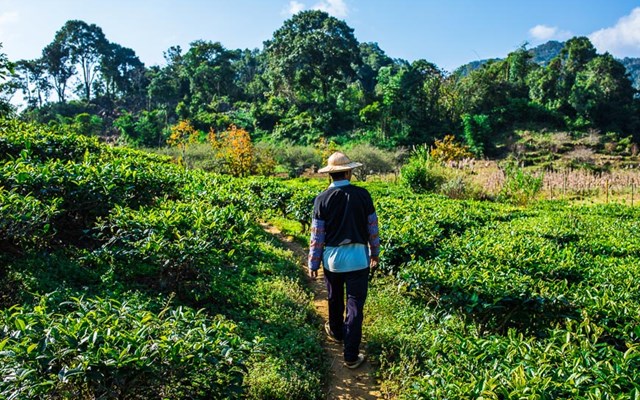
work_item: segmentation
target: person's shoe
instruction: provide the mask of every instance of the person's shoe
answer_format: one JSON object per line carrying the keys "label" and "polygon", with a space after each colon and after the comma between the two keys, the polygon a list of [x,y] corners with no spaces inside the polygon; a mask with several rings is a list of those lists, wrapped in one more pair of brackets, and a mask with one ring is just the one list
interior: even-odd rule
{"label": "person's shoe", "polygon": [[329,340],[335,343],[342,343],[342,340],[335,337],[335,336],[331,330],[329,324],[329,322],[326,322],[324,326],[325,331]]}
{"label": "person's shoe", "polygon": [[350,369],[355,369],[359,367],[365,360],[365,356],[361,353],[360,353],[355,361],[349,362],[345,361],[344,364],[344,366]]}

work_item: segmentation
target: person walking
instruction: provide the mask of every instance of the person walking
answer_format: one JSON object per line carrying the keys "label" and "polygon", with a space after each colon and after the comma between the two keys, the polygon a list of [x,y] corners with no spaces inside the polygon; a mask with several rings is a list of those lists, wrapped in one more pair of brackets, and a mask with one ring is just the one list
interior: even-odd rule
{"label": "person walking", "polygon": [[312,279],[317,278],[321,263],[328,292],[328,309],[329,319],[325,326],[325,330],[330,340],[343,344],[344,366],[353,369],[358,368],[366,358],[359,350],[362,336],[363,310],[368,290],[369,274],[378,267],[380,246],[377,217],[370,193],[366,189],[350,184],[353,169],[363,165],[352,161],[342,152],[335,152],[328,159],[327,165],[318,171],[322,173],[329,173],[332,181],[328,188],[318,195],[314,201],[308,262],[309,274]]}

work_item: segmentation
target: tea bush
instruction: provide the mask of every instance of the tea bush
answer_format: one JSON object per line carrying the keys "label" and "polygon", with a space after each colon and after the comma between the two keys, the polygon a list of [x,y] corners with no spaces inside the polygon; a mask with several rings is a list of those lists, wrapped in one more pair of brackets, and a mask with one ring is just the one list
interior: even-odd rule
{"label": "tea bush", "polygon": [[17,158],[25,150],[31,153],[37,158],[41,160],[55,159],[80,161],[87,153],[99,155],[107,148],[100,145],[97,138],[80,135],[60,134],[53,133],[47,128],[36,125],[24,123],[17,120],[0,119],[0,157],[7,159]]}
{"label": "tea bush", "polygon": [[148,303],[134,295],[124,301],[96,298],[73,298],[56,305],[59,300],[45,295],[36,306],[16,306],[0,312],[0,368],[3,378],[0,384],[0,395],[5,398],[67,397],[82,398],[176,398],[186,396],[193,398],[239,398],[242,391],[243,365],[253,346],[238,336],[236,325],[220,317],[210,318],[189,308],[168,306],[157,312],[149,308]]}
{"label": "tea bush", "polygon": [[377,203],[380,217],[384,267],[393,271],[395,276],[375,282],[365,312],[369,319],[365,328],[371,353],[379,363],[384,391],[390,396],[405,398],[507,398],[529,396],[540,398],[632,398],[639,395],[640,333],[638,286],[640,229],[637,209],[618,205],[573,207],[563,203],[546,202],[523,209],[506,205],[441,199],[433,196],[406,196],[401,200],[380,194]]}
{"label": "tea bush", "polygon": [[[272,178],[235,178],[179,168],[164,157],[104,146],[90,139],[52,133],[39,127],[12,122],[0,122],[0,247],[0,335],[0,397],[33,398],[52,396],[62,398],[321,398],[327,366],[322,354],[320,326],[295,257],[262,231],[257,222],[273,217],[309,221],[313,197],[327,186],[324,180],[283,181]],[[622,205],[578,206],[560,202],[540,202],[528,205],[452,200],[436,195],[416,194],[408,187],[379,182],[364,183],[373,195],[380,222],[382,270],[389,275],[373,280],[366,311],[365,326],[369,357],[376,361],[385,396],[404,398],[606,398],[635,398],[640,396],[640,322],[639,318],[640,210]]]}
{"label": "tea bush", "polygon": [[[118,267],[114,272],[120,280],[133,279],[136,275],[144,278],[147,285],[151,276],[158,286],[168,291],[176,291],[180,294],[189,289],[182,287],[190,283],[201,286],[205,283],[203,273],[212,268],[221,268],[230,261],[227,255],[244,247],[244,242],[253,234],[247,219],[247,215],[237,211],[233,206],[213,207],[209,204],[193,202],[187,203],[164,202],[159,208],[142,208],[135,210],[116,207],[108,218],[97,225],[99,231],[98,238],[105,244],[94,254]],[[148,265],[144,272],[139,266]],[[206,288],[202,287],[198,292],[206,292]]]}
{"label": "tea bush", "polygon": [[8,191],[0,187],[0,249],[8,251],[10,247],[24,248],[31,247],[40,247],[49,242],[54,232],[50,223],[56,218],[59,211],[60,199],[55,199],[50,203],[44,203],[29,195],[24,196],[13,191]]}
{"label": "tea bush", "polygon": [[29,152],[24,150],[18,158],[5,162],[0,168],[0,185],[24,196],[30,196],[42,202],[57,204],[56,218],[51,218],[50,225],[57,242],[78,244],[91,239],[88,234],[96,220],[107,215],[116,204],[137,207],[153,203],[162,198],[175,196],[178,184],[182,178],[181,173],[170,165],[148,163],[136,159],[134,154],[127,154],[123,157],[113,157],[105,159],[86,153],[81,162],[69,160],[51,159],[43,161],[31,157]]}
{"label": "tea bush", "polygon": [[444,172],[437,162],[431,159],[428,149],[425,147],[419,147],[414,150],[411,156],[406,164],[401,167],[400,174],[401,182],[415,193],[437,192],[441,184],[445,182],[446,178]]}
{"label": "tea bush", "polygon": [[[293,192],[274,179],[260,178],[239,179],[184,169],[163,157],[99,144],[94,140],[68,134],[51,133],[39,126],[0,122],[0,199],[0,229],[4,235],[0,241],[0,314],[0,361],[3,379],[0,397],[34,398],[48,396],[63,398],[242,398],[268,392],[272,398],[321,398],[323,356],[318,326],[307,290],[301,284],[302,273],[292,255],[278,248],[276,241],[262,230],[257,222],[276,212],[287,212],[287,203]],[[273,368],[264,372],[281,376],[280,385],[248,378],[259,372],[267,359]],[[62,336],[42,347],[47,332]]]}

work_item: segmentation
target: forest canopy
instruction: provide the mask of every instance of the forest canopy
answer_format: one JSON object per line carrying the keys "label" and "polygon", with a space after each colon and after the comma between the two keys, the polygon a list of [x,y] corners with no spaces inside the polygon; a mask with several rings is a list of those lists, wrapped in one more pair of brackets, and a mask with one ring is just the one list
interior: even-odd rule
{"label": "forest canopy", "polygon": [[133,146],[164,146],[172,125],[187,119],[200,131],[222,131],[234,125],[249,132],[253,140],[289,141],[303,145],[329,139],[339,143],[367,143],[387,148],[433,142],[452,134],[466,143],[476,156],[491,156],[515,127],[559,129],[581,132],[615,133],[639,141],[638,100],[626,67],[608,53],[599,54],[587,37],[575,37],[562,44],[556,55],[541,62],[525,44],[504,58],[449,72],[424,59],[409,61],[391,58],[374,42],[359,43],[351,27],[321,10],[299,12],[284,23],[260,49],[229,49],[219,42],[195,39],[186,50],[176,45],[164,51],[165,65],[145,66],[133,50],[109,41],[99,26],[72,19],[63,25],[37,59],[10,61],[0,52],[0,114],[18,113],[8,100],[11,95],[23,97],[25,107],[19,111],[20,118],[52,125],[64,125],[84,134],[115,138]]}

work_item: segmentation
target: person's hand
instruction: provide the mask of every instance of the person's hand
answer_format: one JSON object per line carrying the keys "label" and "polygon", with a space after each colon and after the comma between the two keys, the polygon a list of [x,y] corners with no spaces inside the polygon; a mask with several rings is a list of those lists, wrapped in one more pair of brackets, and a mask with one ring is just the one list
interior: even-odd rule
{"label": "person's hand", "polygon": [[314,280],[318,277],[318,270],[314,270],[308,269],[310,278]]}
{"label": "person's hand", "polygon": [[373,256],[371,257],[370,258],[370,268],[372,272],[376,270],[378,268],[379,262],[379,257],[377,256]]}

